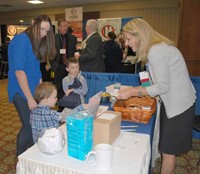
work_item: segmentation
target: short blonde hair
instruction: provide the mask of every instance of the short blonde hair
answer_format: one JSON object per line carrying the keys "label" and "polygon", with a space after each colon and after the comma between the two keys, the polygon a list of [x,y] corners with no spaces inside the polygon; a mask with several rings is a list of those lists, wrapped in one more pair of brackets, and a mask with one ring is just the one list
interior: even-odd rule
{"label": "short blonde hair", "polygon": [[50,82],[44,82],[40,84],[39,84],[36,88],[34,96],[34,100],[35,99],[37,103],[41,103],[39,102],[45,98],[49,98],[52,94],[55,89],[56,91],[56,86]]}
{"label": "short blonde hair", "polygon": [[140,18],[134,18],[126,24],[123,28],[123,32],[128,33],[134,36],[136,39],[137,48],[136,55],[138,58],[138,60],[143,61],[141,62],[146,63],[147,59],[147,55],[149,50],[153,45],[158,44],[162,42],[166,43],[168,45],[175,45],[174,42],[162,35],[156,31],[144,20]]}

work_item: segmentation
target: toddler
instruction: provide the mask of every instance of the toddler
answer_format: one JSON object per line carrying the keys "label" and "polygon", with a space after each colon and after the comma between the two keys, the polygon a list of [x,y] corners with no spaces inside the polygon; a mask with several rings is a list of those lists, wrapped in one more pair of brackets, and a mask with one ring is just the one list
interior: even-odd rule
{"label": "toddler", "polygon": [[54,107],[57,101],[57,91],[56,86],[49,82],[44,82],[37,86],[35,92],[34,97],[38,105],[35,109],[31,111],[30,117],[30,121],[32,129],[33,139],[35,144],[37,141],[39,131],[40,133],[42,130],[58,127],[60,126],[60,122],[65,119],[65,117],[64,113],[60,113],[51,109],[52,108]]}

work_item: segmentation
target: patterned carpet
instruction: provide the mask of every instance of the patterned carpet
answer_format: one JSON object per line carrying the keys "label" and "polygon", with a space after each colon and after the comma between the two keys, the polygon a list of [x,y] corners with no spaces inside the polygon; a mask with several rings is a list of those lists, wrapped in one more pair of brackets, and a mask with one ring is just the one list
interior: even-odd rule
{"label": "patterned carpet", "polygon": [[[19,119],[16,111],[13,105],[8,103],[7,88],[7,79],[3,80],[0,80],[0,174],[14,174],[17,160],[16,155],[15,157],[16,151],[16,137],[21,126],[21,123]],[[193,142],[193,147],[191,151],[190,151],[186,154],[182,155],[177,158],[177,163],[176,168],[174,174],[200,174],[200,164],[196,165],[197,162],[200,157],[200,140],[194,139]],[[160,164],[161,160],[159,157],[156,162],[156,165],[152,173],[153,174],[159,174],[160,168]]]}
{"label": "patterned carpet", "polygon": [[7,79],[3,80],[0,80],[0,163],[1,161],[0,168],[0,174],[14,174],[15,172],[15,167],[17,159],[16,158],[16,137],[21,126],[21,123],[17,115],[17,113],[14,106],[13,105],[8,103],[7,86]]}
{"label": "patterned carpet", "polygon": [[17,159],[15,153],[16,155],[16,137],[21,126],[21,123],[17,115],[17,113],[13,105],[8,103],[7,88],[7,79],[3,80],[0,80],[0,162],[1,160],[0,169],[0,174],[14,174],[15,172],[15,168]]}
{"label": "patterned carpet", "polygon": [[[194,139],[193,140],[193,145],[192,150],[191,150],[186,154],[180,155],[182,156],[177,157],[177,162],[174,174],[200,174],[200,164],[197,165],[197,163],[200,158],[200,140]],[[153,174],[158,174],[160,173],[161,159],[162,158],[158,158],[156,161],[156,164],[154,169],[152,173]]]}

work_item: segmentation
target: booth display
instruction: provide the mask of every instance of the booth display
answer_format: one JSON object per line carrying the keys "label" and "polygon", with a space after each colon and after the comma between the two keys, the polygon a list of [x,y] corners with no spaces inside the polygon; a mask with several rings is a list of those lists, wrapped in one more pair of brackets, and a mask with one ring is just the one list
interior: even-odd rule
{"label": "booth display", "polygon": [[[87,103],[89,98],[95,94],[108,86],[117,82],[120,82],[122,86],[123,85],[132,86],[136,86],[140,85],[139,75],[137,74],[131,74],[113,73],[96,73],[82,72],[82,75],[85,77],[88,84],[88,88],[89,88],[88,92],[85,98]],[[191,81],[193,84],[196,91],[196,95],[195,110],[195,115],[200,115],[200,77],[190,76]],[[200,139],[200,133],[197,131],[193,129],[193,138],[195,138]],[[141,127],[144,128],[145,130],[145,127]]]}
{"label": "booth display", "polygon": [[[16,174],[24,174],[41,173],[56,174],[54,173],[65,174],[73,173],[80,174],[102,174],[102,171],[96,168],[96,166],[90,166],[86,160],[82,161],[68,156],[67,147],[65,146],[61,152],[55,155],[46,155],[39,150],[37,144],[36,144],[30,148],[18,157],[18,161],[17,165]],[[137,133],[121,132],[118,137],[112,145],[113,151],[113,155],[112,168],[105,173],[108,174],[120,174],[124,173],[129,174],[148,174],[151,155],[150,136],[148,135]],[[67,132],[65,124],[61,127],[63,132]]]}

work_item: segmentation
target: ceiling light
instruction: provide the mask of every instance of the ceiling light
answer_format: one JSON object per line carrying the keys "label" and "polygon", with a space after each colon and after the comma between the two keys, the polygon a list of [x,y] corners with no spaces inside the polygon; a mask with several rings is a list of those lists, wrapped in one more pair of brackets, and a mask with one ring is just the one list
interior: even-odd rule
{"label": "ceiling light", "polygon": [[26,2],[29,2],[27,3],[36,4],[40,4],[45,2],[38,0],[31,0]]}

